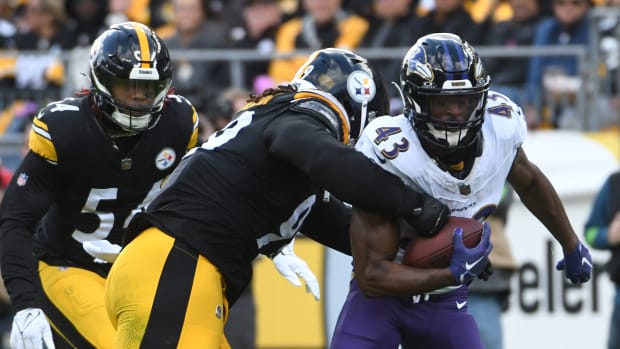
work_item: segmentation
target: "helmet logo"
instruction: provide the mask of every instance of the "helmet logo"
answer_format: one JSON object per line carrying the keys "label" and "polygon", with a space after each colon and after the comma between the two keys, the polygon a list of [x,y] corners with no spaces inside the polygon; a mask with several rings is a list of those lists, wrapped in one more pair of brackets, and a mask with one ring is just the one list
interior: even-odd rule
{"label": "helmet logo", "polygon": [[373,79],[368,72],[360,70],[352,72],[347,79],[347,89],[348,93],[354,101],[359,103],[371,101],[375,96],[377,88]]}
{"label": "helmet logo", "polygon": [[434,76],[433,71],[430,65],[427,60],[426,53],[425,51],[418,47],[416,47],[414,53],[410,56],[408,64],[408,71],[413,73],[419,76],[423,79],[429,81],[434,81]]}
{"label": "helmet logo", "polygon": [[171,167],[174,163],[176,159],[176,155],[175,151],[171,148],[167,147],[163,149],[162,149],[158,155],[156,156],[155,163],[156,167],[160,170],[165,170]]}

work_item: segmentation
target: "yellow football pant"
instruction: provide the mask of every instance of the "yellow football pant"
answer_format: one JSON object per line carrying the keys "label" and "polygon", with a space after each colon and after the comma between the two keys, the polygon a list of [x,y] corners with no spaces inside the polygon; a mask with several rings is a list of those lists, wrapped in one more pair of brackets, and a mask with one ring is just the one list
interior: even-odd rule
{"label": "yellow football pant", "polygon": [[144,231],[125,247],[113,265],[107,280],[105,299],[108,313],[117,331],[116,348],[121,349],[155,348],[230,349],[223,330],[228,311],[228,304],[224,294],[225,286],[221,274],[207,259],[192,252],[181,243],[156,228],[150,228]]}
{"label": "yellow football pant", "polygon": [[80,268],[49,265],[39,260],[39,274],[46,301],[45,311],[48,318],[57,335],[59,335],[72,346],[78,348],[91,348],[110,349],[114,348],[115,338],[115,331],[109,319],[104,303],[105,279],[93,272]]}

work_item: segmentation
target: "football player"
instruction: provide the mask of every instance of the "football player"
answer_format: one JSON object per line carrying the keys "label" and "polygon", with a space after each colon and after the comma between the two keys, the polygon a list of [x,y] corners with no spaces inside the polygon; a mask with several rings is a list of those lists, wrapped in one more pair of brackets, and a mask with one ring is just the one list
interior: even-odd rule
{"label": "football player", "polygon": [[[173,170],[187,150],[197,145],[198,116],[192,104],[181,96],[170,93],[172,75],[170,57],[165,45],[152,30],[141,24],[130,22],[112,26],[95,40],[90,53],[90,73],[91,87],[75,97],[49,103],[33,120],[29,141],[29,151],[16,171],[2,201],[0,227],[2,253],[1,270],[16,313],[10,339],[12,348],[43,348],[43,341],[48,348],[115,348],[115,332],[104,307],[104,284],[111,264],[98,263],[83,250],[83,242],[105,239],[111,243],[120,243],[124,229],[135,214],[143,210],[159,191],[161,182]],[[53,343],[49,323],[54,328]]]}
{"label": "football player", "polygon": [[[458,36],[445,33],[435,33],[420,38],[410,49],[404,58],[401,73],[401,85],[405,107],[402,115],[377,118],[368,125],[357,143],[357,150],[385,169],[397,175],[411,187],[438,198],[450,208],[452,215],[475,218],[484,221],[496,207],[501,198],[504,182],[508,180],[524,204],[545,226],[562,246],[564,257],[557,266],[573,284],[589,281],[592,270],[592,262],[588,249],[582,244],[571,226],[558,195],[547,178],[527,157],[521,146],[525,139],[527,129],[522,110],[504,95],[489,90],[490,80],[476,51]],[[462,285],[419,294],[421,285],[416,276],[425,270],[405,266],[394,260],[399,250],[400,236],[396,221],[390,217],[369,212],[366,208],[355,206],[350,227],[355,275],[335,329],[330,349],[396,349],[401,343],[403,348],[458,348],[483,349],[474,319],[467,311],[467,283],[483,270],[486,259],[456,248],[449,267],[454,279],[462,281]],[[457,228],[454,233],[455,246],[462,245],[462,231]]]}
{"label": "football player", "polygon": [[419,228],[430,231],[437,231],[447,219],[447,207],[436,200],[406,187],[400,179],[385,171],[349,146],[358,137],[366,120],[388,113],[388,100],[384,85],[366,59],[350,51],[330,48],[314,52],[289,85],[282,85],[266,91],[238,113],[235,119],[222,130],[215,133],[199,148],[186,156],[164,185],[162,192],[149,206],[146,212],[136,215],[127,229],[124,248],[112,267],[106,288],[107,305],[117,327],[117,346],[125,348],[176,347],[191,347],[196,342],[207,348],[229,348],[223,329],[228,310],[251,281],[251,263],[259,253],[270,256],[290,253],[281,249],[299,232],[345,253],[350,253],[348,230],[350,211],[335,197],[368,209],[398,214]]}

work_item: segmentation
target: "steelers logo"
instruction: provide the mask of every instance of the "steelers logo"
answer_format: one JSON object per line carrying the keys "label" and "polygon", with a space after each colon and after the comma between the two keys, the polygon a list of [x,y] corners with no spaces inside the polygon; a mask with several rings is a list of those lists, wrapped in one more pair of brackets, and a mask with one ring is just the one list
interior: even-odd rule
{"label": "steelers logo", "polygon": [[156,157],[155,162],[156,167],[160,170],[165,170],[171,167],[174,163],[176,159],[176,155],[175,151],[171,148],[166,148],[162,149]]}
{"label": "steelers logo", "polygon": [[347,90],[352,99],[360,104],[364,101],[368,102],[372,100],[376,93],[376,86],[373,79],[370,74],[364,71],[354,71],[348,76],[347,83]]}

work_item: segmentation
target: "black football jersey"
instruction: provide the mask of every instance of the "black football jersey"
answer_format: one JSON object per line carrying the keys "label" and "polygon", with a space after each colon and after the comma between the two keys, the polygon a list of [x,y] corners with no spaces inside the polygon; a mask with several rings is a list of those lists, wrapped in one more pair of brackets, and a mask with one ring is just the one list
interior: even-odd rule
{"label": "black football jersey", "polygon": [[363,207],[392,212],[405,212],[412,203],[407,201],[404,184],[396,177],[382,170],[361,154],[349,148],[339,141],[344,111],[326,95],[298,92],[278,95],[263,104],[251,106],[237,113],[237,118],[220,131],[212,135],[201,147],[187,155],[166,182],[162,192],[149,206],[146,213],[138,214],[128,228],[126,242],[148,226],[156,226],[165,232],[181,240],[209,259],[222,273],[226,281],[227,298],[232,304],[251,279],[251,263],[259,252],[268,255],[277,251],[299,232],[331,245],[346,253],[348,249],[348,209],[339,201],[331,197],[326,191],[343,200]]}
{"label": "black football jersey", "polygon": [[144,209],[160,190],[161,183],[180,161],[187,150],[197,145],[198,116],[189,101],[177,95],[169,95],[157,124],[139,134],[129,150],[123,151],[104,133],[91,108],[88,97],[70,98],[49,104],[34,119],[29,141],[30,151],[16,171],[12,182],[5,194],[1,208],[0,230],[3,256],[2,270],[9,289],[30,286],[11,284],[12,279],[28,278],[26,267],[5,263],[7,254],[14,260],[21,254],[24,260],[31,259],[32,251],[25,247],[36,228],[33,251],[42,260],[53,265],[82,267],[106,275],[109,265],[98,264],[82,248],[83,240],[104,239],[120,245],[124,229],[134,215]]}

